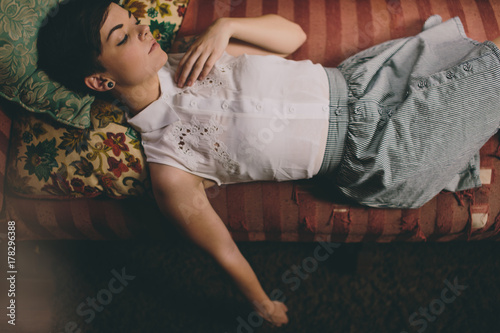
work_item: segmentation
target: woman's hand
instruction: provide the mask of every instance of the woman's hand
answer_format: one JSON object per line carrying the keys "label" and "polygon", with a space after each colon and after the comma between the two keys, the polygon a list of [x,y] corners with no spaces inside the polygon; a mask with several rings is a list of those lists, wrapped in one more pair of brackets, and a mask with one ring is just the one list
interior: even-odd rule
{"label": "woman's hand", "polygon": [[206,77],[216,62],[227,48],[231,35],[231,31],[226,19],[222,18],[217,20],[193,43],[179,63],[175,76],[175,80],[178,87],[191,86],[197,79],[202,80]]}
{"label": "woman's hand", "polygon": [[288,323],[288,318],[286,314],[288,310],[287,306],[281,302],[277,301],[268,301],[263,304],[264,306],[260,307],[256,307],[256,312],[272,325],[279,327],[283,325]]}

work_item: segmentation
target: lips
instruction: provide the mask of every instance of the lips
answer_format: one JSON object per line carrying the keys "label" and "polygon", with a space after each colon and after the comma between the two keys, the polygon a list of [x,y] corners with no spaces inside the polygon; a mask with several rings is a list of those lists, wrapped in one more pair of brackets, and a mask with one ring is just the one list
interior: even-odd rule
{"label": "lips", "polygon": [[149,52],[147,53],[149,54],[159,47],[159,45],[156,40],[153,40],[153,42]]}

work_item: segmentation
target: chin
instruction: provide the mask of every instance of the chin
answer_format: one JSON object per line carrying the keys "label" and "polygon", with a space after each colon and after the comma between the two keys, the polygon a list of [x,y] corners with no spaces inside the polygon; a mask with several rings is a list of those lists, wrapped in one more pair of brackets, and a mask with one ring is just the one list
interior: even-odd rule
{"label": "chin", "polygon": [[168,60],[168,56],[166,52],[162,50],[161,51],[162,53],[161,57],[161,61],[159,61],[160,65],[158,69],[158,70],[166,64]]}
{"label": "chin", "polygon": [[161,52],[165,60],[165,64],[168,59],[168,54],[163,50],[161,50]]}

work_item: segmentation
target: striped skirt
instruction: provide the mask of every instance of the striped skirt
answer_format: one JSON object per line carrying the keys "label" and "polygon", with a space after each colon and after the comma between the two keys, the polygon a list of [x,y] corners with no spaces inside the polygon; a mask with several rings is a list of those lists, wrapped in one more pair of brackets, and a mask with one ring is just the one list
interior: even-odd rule
{"label": "striped skirt", "polygon": [[390,41],[365,50],[347,59],[336,69],[326,69],[331,85],[330,128],[324,160],[319,175],[332,179],[344,194],[362,204],[374,207],[418,208],[444,189],[455,191],[480,186],[479,171],[479,150],[489,138],[497,132],[500,122],[500,50],[491,42],[480,43],[468,38],[459,19],[455,18],[442,23],[440,16],[432,16],[427,21],[422,32],[416,36]]}

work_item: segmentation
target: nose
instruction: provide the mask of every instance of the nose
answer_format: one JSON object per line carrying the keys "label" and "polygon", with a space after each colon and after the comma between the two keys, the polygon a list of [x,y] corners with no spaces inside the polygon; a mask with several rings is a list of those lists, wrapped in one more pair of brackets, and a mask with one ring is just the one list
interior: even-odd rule
{"label": "nose", "polygon": [[150,37],[147,35],[150,34],[149,26],[145,25],[140,25],[139,28],[139,38],[140,40],[144,40]]}

